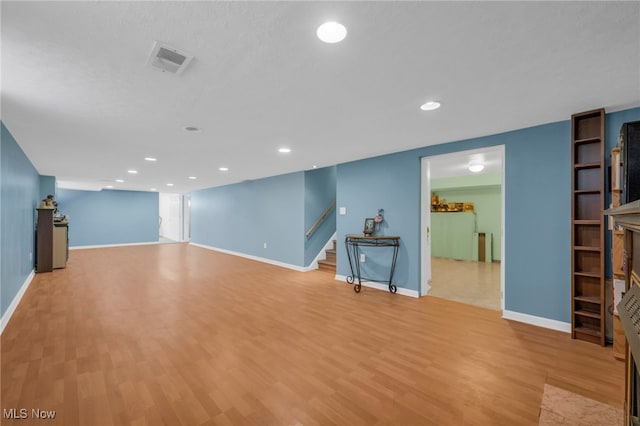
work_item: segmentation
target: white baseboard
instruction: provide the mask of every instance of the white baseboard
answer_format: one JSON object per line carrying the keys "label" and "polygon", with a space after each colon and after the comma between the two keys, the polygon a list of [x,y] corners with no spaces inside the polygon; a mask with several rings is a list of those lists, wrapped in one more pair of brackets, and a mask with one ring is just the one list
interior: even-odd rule
{"label": "white baseboard", "polygon": [[294,270],[300,272],[307,272],[316,269],[318,269],[311,266],[305,267],[300,266],[286,263],[266,258],[264,258],[247,254],[210,246],[191,242],[188,244],[198,247],[210,250],[232,255],[249,259],[285,268]]}
{"label": "white baseboard", "polygon": [[[388,292],[389,290],[388,285],[383,283],[372,282],[370,281],[362,280],[362,286]],[[397,287],[397,294],[410,297],[417,298],[419,297],[419,292],[415,290],[412,290],[400,287]],[[336,274],[335,277],[336,280],[344,282],[346,281],[346,276]]]}
{"label": "white baseboard", "polygon": [[559,321],[541,317],[505,310],[503,310],[502,318],[545,328],[559,331],[569,333],[571,332],[571,324],[569,323]]}
{"label": "white baseboard", "polygon": [[112,244],[98,245],[76,246],[69,246],[69,250],[92,249],[100,248],[121,247],[128,246],[151,245],[155,245],[160,243],[156,241],[154,242],[144,242],[134,243]]}
{"label": "white baseboard", "polygon": [[25,293],[27,289],[32,281],[35,275],[35,270],[32,270],[19,290],[15,296],[13,300],[3,315],[0,321],[0,334],[2,334],[5,328],[12,316]]}

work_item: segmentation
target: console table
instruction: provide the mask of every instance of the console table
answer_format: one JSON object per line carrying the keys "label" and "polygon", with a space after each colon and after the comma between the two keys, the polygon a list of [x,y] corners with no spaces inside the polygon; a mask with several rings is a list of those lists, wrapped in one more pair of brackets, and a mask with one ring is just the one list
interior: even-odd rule
{"label": "console table", "polygon": [[[383,283],[387,283],[391,293],[396,293],[397,287],[392,282],[396,264],[400,237],[398,236],[375,236],[345,235],[345,245],[351,271],[351,275],[346,278],[347,283],[353,284],[357,277],[357,284],[354,285],[354,290],[356,293],[360,292],[362,280]],[[388,281],[378,280],[370,278],[362,277],[360,267],[360,247],[393,247],[389,278]]]}

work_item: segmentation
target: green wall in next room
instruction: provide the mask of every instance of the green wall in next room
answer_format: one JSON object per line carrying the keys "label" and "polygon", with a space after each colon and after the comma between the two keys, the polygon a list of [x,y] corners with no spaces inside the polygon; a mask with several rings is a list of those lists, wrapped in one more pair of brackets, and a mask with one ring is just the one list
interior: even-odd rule
{"label": "green wall in next room", "polygon": [[435,179],[431,179],[431,190],[441,199],[445,198],[448,203],[455,202],[472,202],[477,216],[477,232],[493,233],[492,251],[494,260],[501,260],[501,173],[487,173],[478,175]]}

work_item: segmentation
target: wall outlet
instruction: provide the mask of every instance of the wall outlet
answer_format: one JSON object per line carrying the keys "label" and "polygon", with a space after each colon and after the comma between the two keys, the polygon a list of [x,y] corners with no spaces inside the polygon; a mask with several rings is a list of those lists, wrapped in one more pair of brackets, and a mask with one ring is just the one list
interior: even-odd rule
{"label": "wall outlet", "polygon": [[364,263],[366,258],[365,259],[365,254],[360,254],[360,262]]}
{"label": "wall outlet", "polygon": [[339,210],[339,214],[342,215],[346,215],[346,207],[340,207]]}
{"label": "wall outlet", "polygon": [[267,244],[268,243],[264,242],[263,247],[265,250],[267,248]]}

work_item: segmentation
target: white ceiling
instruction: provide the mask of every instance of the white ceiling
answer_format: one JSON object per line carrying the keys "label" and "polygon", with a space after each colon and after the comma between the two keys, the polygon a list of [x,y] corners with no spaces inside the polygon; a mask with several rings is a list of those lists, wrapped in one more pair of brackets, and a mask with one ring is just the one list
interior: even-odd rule
{"label": "white ceiling", "polygon": [[[1,118],[42,175],[54,175],[65,185],[99,188],[111,184],[118,188],[182,192],[334,164],[404,150],[568,119],[572,113],[603,107],[610,111],[640,106],[640,2],[41,2],[1,2],[2,35]],[[168,75],[147,66],[147,59],[156,39],[196,55],[182,76]],[[316,27],[327,20],[337,20],[348,28],[347,39],[335,45],[324,44],[315,37]],[[418,106],[431,98],[442,101],[441,109],[423,113]],[[191,134],[182,130],[185,125],[202,127],[202,133]],[[293,150],[286,156],[276,149],[284,144]],[[159,158],[155,164],[143,161],[146,155]],[[126,173],[131,167],[140,171],[135,177]],[[221,165],[231,168],[226,174],[217,170]]]}
{"label": "white ceiling", "polygon": [[[433,160],[429,162],[429,171],[431,179],[435,179],[466,176],[476,176],[482,174],[502,173],[502,152],[500,148],[488,148],[454,153],[429,157]],[[480,172],[476,173],[469,171],[469,166],[473,164],[482,164],[485,168]]]}

